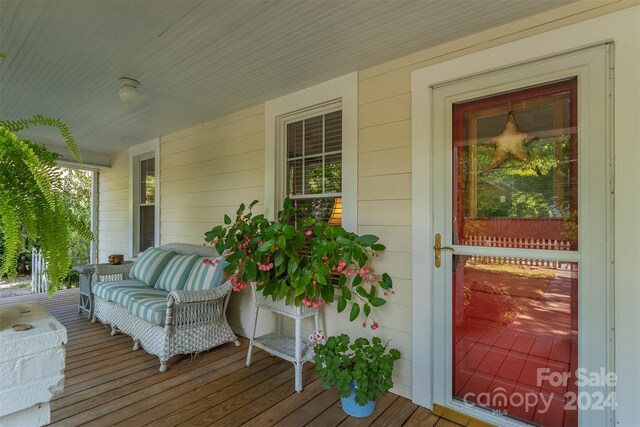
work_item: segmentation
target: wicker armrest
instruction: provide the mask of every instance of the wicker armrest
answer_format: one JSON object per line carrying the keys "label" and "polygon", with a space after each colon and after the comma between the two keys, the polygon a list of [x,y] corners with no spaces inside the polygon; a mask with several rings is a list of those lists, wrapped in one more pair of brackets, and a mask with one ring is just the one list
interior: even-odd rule
{"label": "wicker armrest", "polygon": [[99,264],[95,265],[95,272],[100,276],[119,274],[128,274],[134,264],[130,262],[122,264],[118,265],[104,264]]}
{"label": "wicker armrest", "polygon": [[225,297],[231,291],[232,285],[230,281],[227,281],[216,288],[212,289],[195,291],[175,290],[170,293],[168,299],[168,305],[172,305],[173,301],[177,304],[201,302],[219,299]]}

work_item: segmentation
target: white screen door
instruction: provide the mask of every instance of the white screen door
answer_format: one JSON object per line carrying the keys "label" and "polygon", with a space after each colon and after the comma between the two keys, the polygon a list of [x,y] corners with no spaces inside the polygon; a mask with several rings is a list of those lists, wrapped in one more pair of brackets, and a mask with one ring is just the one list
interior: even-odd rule
{"label": "white screen door", "polygon": [[609,150],[607,129],[608,99],[608,47],[601,46],[454,82],[433,88],[433,255],[433,402],[502,425],[525,423],[547,426],[605,425],[610,422],[610,386],[583,378],[609,371],[611,354],[608,330],[611,320],[607,239],[609,232]]}

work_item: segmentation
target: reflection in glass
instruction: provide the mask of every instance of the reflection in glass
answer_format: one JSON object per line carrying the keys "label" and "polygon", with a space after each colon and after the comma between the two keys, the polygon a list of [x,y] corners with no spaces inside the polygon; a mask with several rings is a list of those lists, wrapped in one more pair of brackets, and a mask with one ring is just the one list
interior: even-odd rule
{"label": "reflection in glass", "polygon": [[[578,359],[578,266],[574,263],[528,259],[515,259],[475,256],[453,256],[454,270],[452,274],[453,380],[454,398],[538,425],[577,426],[577,410],[565,410],[566,392],[576,392],[575,375]],[[542,376],[540,372],[571,374],[565,384],[553,384]],[[529,397],[538,403],[532,407],[519,403],[519,396]]]}
{"label": "reflection in glass", "polygon": [[287,180],[287,191],[289,196],[301,196],[312,195],[316,197],[320,195],[325,195],[333,198],[342,191],[342,111],[336,111],[294,122],[286,124]]}
{"label": "reflection in glass", "polygon": [[342,158],[341,154],[333,154],[325,156],[324,179],[324,188],[326,193],[337,193],[341,192],[342,176]]}
{"label": "reflection in glass", "polygon": [[323,186],[323,173],[324,171],[322,157],[305,158],[304,165],[304,171],[305,175],[304,180],[304,194],[320,194],[325,192]]}
{"label": "reflection in glass", "polygon": [[454,123],[454,186],[454,243],[464,245],[559,250],[577,250],[578,195],[577,174],[577,143],[576,78],[562,82],[453,105]]}
{"label": "reflection in glass", "polygon": [[140,173],[141,177],[140,182],[141,189],[140,194],[140,204],[145,205],[154,204],[155,198],[155,158],[140,160]]}

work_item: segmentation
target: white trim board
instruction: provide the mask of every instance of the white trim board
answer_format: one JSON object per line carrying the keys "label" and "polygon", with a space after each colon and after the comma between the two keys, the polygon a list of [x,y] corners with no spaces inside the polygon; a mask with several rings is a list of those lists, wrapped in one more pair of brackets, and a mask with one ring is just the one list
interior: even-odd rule
{"label": "white trim board", "polygon": [[[640,73],[640,6],[628,9],[571,25],[417,70],[412,73],[412,265],[413,301],[426,302],[428,308],[431,301],[431,285],[423,279],[431,276],[431,223],[424,218],[430,218],[433,210],[430,182],[431,134],[431,87],[478,74],[607,42],[614,42],[615,91],[613,120],[615,168],[615,242],[613,246],[615,255],[615,369],[618,374],[616,424],[623,426],[635,425],[640,417],[640,406],[636,403],[640,392],[640,348],[637,327],[640,323],[640,290],[637,285],[637,279],[640,275],[640,263],[635,249],[640,238],[637,220],[640,216],[640,200],[637,189],[640,178],[640,147],[636,142],[640,132],[640,83],[637,77]],[[432,323],[428,310],[413,310],[414,340],[413,345],[413,373],[413,401],[424,406],[431,406],[432,398],[430,393],[432,356],[431,339],[420,339],[416,329]]]}
{"label": "white trim board", "polygon": [[357,172],[358,112],[358,73],[351,73],[343,76],[270,101],[265,103],[265,190],[264,211],[267,218],[273,218],[279,207],[277,183],[278,163],[277,154],[282,151],[278,149],[278,118],[338,100],[341,102],[343,126],[342,173],[343,227],[350,231],[357,231],[357,184],[358,176]]}
{"label": "white trim board", "polygon": [[128,152],[129,156],[129,217],[128,236],[129,256],[135,257],[139,254],[134,253],[134,239],[137,239],[134,235],[134,219],[135,215],[134,208],[134,191],[135,171],[134,163],[136,158],[143,155],[153,153],[155,160],[155,179],[156,177],[155,211],[154,237],[155,245],[160,245],[160,215],[161,213],[160,204],[160,140],[161,139],[158,138],[130,147]]}

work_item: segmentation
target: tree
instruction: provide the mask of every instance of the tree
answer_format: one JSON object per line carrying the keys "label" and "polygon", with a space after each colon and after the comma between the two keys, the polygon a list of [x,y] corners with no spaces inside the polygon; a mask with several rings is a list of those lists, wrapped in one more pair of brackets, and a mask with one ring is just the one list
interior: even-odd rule
{"label": "tree", "polygon": [[[555,181],[569,176],[569,160],[559,160],[556,156],[556,149],[562,150],[562,159],[568,159],[569,135],[564,135],[559,141],[554,138],[542,138],[529,143],[528,150],[531,160],[527,162],[522,162],[512,158],[508,159],[497,168],[478,173],[477,208],[478,217],[483,218],[507,217],[528,218],[566,218],[569,214],[569,204],[567,196],[559,203],[554,192],[556,187]],[[496,148],[486,145],[477,145],[477,170],[483,171],[493,156]],[[565,194],[570,190],[568,181],[565,180],[564,186]],[[464,167],[469,168],[468,164]]]}

